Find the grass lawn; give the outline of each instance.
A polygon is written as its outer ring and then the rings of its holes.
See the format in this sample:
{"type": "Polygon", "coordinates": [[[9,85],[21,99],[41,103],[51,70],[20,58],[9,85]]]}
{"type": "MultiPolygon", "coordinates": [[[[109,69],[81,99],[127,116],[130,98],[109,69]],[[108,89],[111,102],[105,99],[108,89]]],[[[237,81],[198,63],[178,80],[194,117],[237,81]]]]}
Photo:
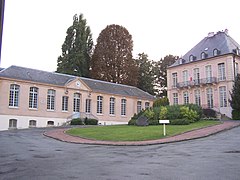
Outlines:
{"type": "MultiPolygon", "coordinates": [[[[152,140],[156,139],[163,138],[163,127],[162,125],[154,126],[138,127],[140,126],[119,125],[116,125],[112,126],[98,126],[83,128],[74,128],[67,131],[67,134],[78,136],[85,138],[98,140],[115,141],[133,141],[152,140]]],[[[220,124],[220,122],[218,121],[209,121],[203,120],[205,121],[200,121],[193,123],[189,125],[166,125],[166,130],[167,136],[172,136],[178,134],[195,129],[213,125],[220,124]]]]}

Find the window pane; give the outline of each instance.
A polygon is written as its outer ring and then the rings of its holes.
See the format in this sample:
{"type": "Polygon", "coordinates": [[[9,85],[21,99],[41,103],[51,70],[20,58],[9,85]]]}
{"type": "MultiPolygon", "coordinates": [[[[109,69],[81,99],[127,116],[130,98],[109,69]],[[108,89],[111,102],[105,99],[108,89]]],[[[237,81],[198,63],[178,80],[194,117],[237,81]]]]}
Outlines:
{"type": "Polygon", "coordinates": [[[121,99],[121,115],[126,115],[126,99],[121,99]]]}
{"type": "Polygon", "coordinates": [[[102,114],[103,113],[102,108],[102,102],[103,104],[102,100],[103,102],[103,97],[102,96],[98,96],[97,99],[97,113],[102,114]]]}

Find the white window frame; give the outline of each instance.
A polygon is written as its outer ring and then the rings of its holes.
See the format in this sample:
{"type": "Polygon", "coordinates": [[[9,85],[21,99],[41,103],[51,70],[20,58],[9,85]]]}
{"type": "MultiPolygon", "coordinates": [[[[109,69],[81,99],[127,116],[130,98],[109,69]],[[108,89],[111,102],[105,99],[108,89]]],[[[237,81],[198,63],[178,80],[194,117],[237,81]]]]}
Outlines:
{"type": "Polygon", "coordinates": [[[67,96],[62,96],[62,111],[67,112],[68,110],[68,101],[69,97],[67,96]]]}
{"type": "Polygon", "coordinates": [[[97,114],[103,114],[103,96],[97,96],[97,114]]]}
{"type": "Polygon", "coordinates": [[[206,67],[205,65],[206,79],[208,83],[210,82],[211,84],[212,78],[212,70],[211,65],[207,65],[206,67]]]}
{"type": "Polygon", "coordinates": [[[189,104],[189,95],[188,91],[184,91],[186,92],[183,92],[183,100],[184,104],[189,104]]]}
{"type": "Polygon", "coordinates": [[[219,95],[220,103],[220,107],[227,107],[227,99],[226,86],[220,86],[219,89],[219,95]]]}
{"type": "Polygon", "coordinates": [[[80,100],[81,94],[79,93],[74,93],[73,106],[73,112],[80,112],[80,100]]]}
{"type": "Polygon", "coordinates": [[[114,97],[110,97],[109,104],[109,114],[111,115],[115,115],[115,98],[114,97]]]}
{"type": "Polygon", "coordinates": [[[91,99],[86,99],[85,108],[85,112],[87,113],[91,113],[91,99]]]}
{"type": "Polygon", "coordinates": [[[47,100],[47,110],[54,111],[55,109],[55,99],[56,91],[52,89],[48,89],[47,100]]]}
{"type": "Polygon", "coordinates": [[[177,87],[178,80],[177,79],[177,73],[172,73],[172,77],[173,85],[174,88],[177,87]]]}
{"type": "Polygon", "coordinates": [[[207,107],[209,108],[213,108],[213,92],[212,88],[208,88],[206,89],[207,97],[207,107]]]}
{"type": "Polygon", "coordinates": [[[226,79],[225,72],[225,63],[219,63],[218,66],[218,77],[219,81],[224,81],[226,79]]]}
{"type": "Polygon", "coordinates": [[[150,108],[150,102],[145,102],[145,109],[150,108]]]}
{"type": "Polygon", "coordinates": [[[37,125],[37,121],[35,120],[29,120],[29,127],[36,127],[37,125]]]}
{"type": "Polygon", "coordinates": [[[196,85],[200,84],[200,75],[199,68],[195,68],[193,69],[194,73],[194,84],[196,85]]]}
{"type": "Polygon", "coordinates": [[[127,100],[125,99],[121,99],[121,115],[124,116],[126,115],[126,106],[127,100]]]}
{"type": "Polygon", "coordinates": [[[30,87],[29,94],[29,108],[32,109],[37,109],[38,107],[38,88],[36,87],[30,87]]]}
{"type": "Polygon", "coordinates": [[[188,72],[189,71],[185,70],[181,73],[183,73],[183,82],[186,87],[188,84],[188,72]]]}
{"type": "Polygon", "coordinates": [[[9,119],[9,129],[16,129],[17,127],[17,119],[9,119]]]}
{"type": "Polygon", "coordinates": [[[178,104],[178,93],[173,93],[173,104],[176,105],[178,104]]]}
{"type": "Polygon", "coordinates": [[[15,84],[11,84],[10,87],[9,102],[9,107],[19,107],[19,98],[20,86],[15,84]]]}
{"type": "Polygon", "coordinates": [[[195,104],[198,104],[196,105],[201,106],[201,98],[200,91],[201,90],[198,89],[194,90],[195,102],[195,104]]]}
{"type": "Polygon", "coordinates": [[[142,101],[137,101],[137,113],[140,113],[142,109],[142,101]]]}

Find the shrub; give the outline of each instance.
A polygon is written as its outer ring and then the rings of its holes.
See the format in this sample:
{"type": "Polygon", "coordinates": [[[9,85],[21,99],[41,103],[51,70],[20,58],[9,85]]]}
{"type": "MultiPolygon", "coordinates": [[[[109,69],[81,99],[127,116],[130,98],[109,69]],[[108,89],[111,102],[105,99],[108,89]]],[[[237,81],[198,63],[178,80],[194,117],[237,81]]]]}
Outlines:
{"type": "Polygon", "coordinates": [[[87,116],[84,120],[84,124],[87,125],[98,125],[98,120],[94,119],[88,119],[87,116]]]}
{"type": "Polygon", "coordinates": [[[168,111],[167,107],[163,106],[160,108],[159,118],[162,119],[162,120],[167,118],[167,115],[168,111]]]}
{"type": "Polygon", "coordinates": [[[186,106],[182,106],[180,109],[180,113],[182,117],[190,121],[190,122],[194,122],[198,120],[199,120],[199,116],[196,111],[193,110],[186,106]]]}
{"type": "Polygon", "coordinates": [[[71,125],[83,125],[83,121],[79,118],[76,118],[71,120],[71,125]]]}
{"type": "Polygon", "coordinates": [[[232,119],[235,120],[240,120],[240,111],[236,110],[232,110],[232,119]]]}
{"type": "Polygon", "coordinates": [[[131,118],[133,119],[129,120],[128,125],[136,125],[136,119],[131,118]]]}
{"type": "Polygon", "coordinates": [[[185,106],[189,107],[190,110],[196,111],[199,116],[199,120],[198,118],[199,121],[202,116],[203,114],[203,109],[199,106],[196,104],[186,104],[185,106]]]}
{"type": "Polygon", "coordinates": [[[159,120],[157,119],[148,119],[148,125],[159,125],[159,120]]]}
{"type": "Polygon", "coordinates": [[[145,110],[143,114],[145,115],[143,116],[145,116],[149,119],[155,118],[154,117],[154,111],[152,109],[148,109],[146,110],[145,110]]]}
{"type": "Polygon", "coordinates": [[[172,106],[167,106],[168,112],[167,113],[167,117],[166,118],[170,120],[173,119],[182,119],[180,112],[180,105],[170,105],[172,106]]]}
{"type": "Polygon", "coordinates": [[[190,121],[186,119],[173,119],[175,120],[170,120],[170,124],[173,125],[186,125],[190,124],[190,121]]]}
{"type": "Polygon", "coordinates": [[[156,107],[165,106],[169,105],[169,101],[167,97],[162,97],[164,98],[159,98],[154,101],[153,103],[153,107],[156,107]]]}
{"type": "Polygon", "coordinates": [[[206,117],[211,117],[216,118],[217,116],[216,110],[215,112],[213,109],[203,109],[203,115],[206,117]]]}

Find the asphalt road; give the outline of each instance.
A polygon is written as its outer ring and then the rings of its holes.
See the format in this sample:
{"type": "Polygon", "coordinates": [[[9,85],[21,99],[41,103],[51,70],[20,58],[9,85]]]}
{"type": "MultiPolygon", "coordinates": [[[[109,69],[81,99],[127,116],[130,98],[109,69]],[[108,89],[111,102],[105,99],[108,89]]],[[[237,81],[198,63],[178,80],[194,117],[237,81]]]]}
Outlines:
{"type": "Polygon", "coordinates": [[[0,132],[0,179],[11,179],[26,180],[31,179],[35,180],[68,179],[93,180],[116,180],[133,179],[139,180],[158,179],[163,180],[167,179],[200,180],[206,179],[215,180],[240,180],[240,127],[205,138],[196,140],[167,144],[135,147],[137,146],[109,146],[89,145],[73,144],[62,142],[41,135],[47,129],[32,129],[8,131],[4,131],[0,132]]]}

